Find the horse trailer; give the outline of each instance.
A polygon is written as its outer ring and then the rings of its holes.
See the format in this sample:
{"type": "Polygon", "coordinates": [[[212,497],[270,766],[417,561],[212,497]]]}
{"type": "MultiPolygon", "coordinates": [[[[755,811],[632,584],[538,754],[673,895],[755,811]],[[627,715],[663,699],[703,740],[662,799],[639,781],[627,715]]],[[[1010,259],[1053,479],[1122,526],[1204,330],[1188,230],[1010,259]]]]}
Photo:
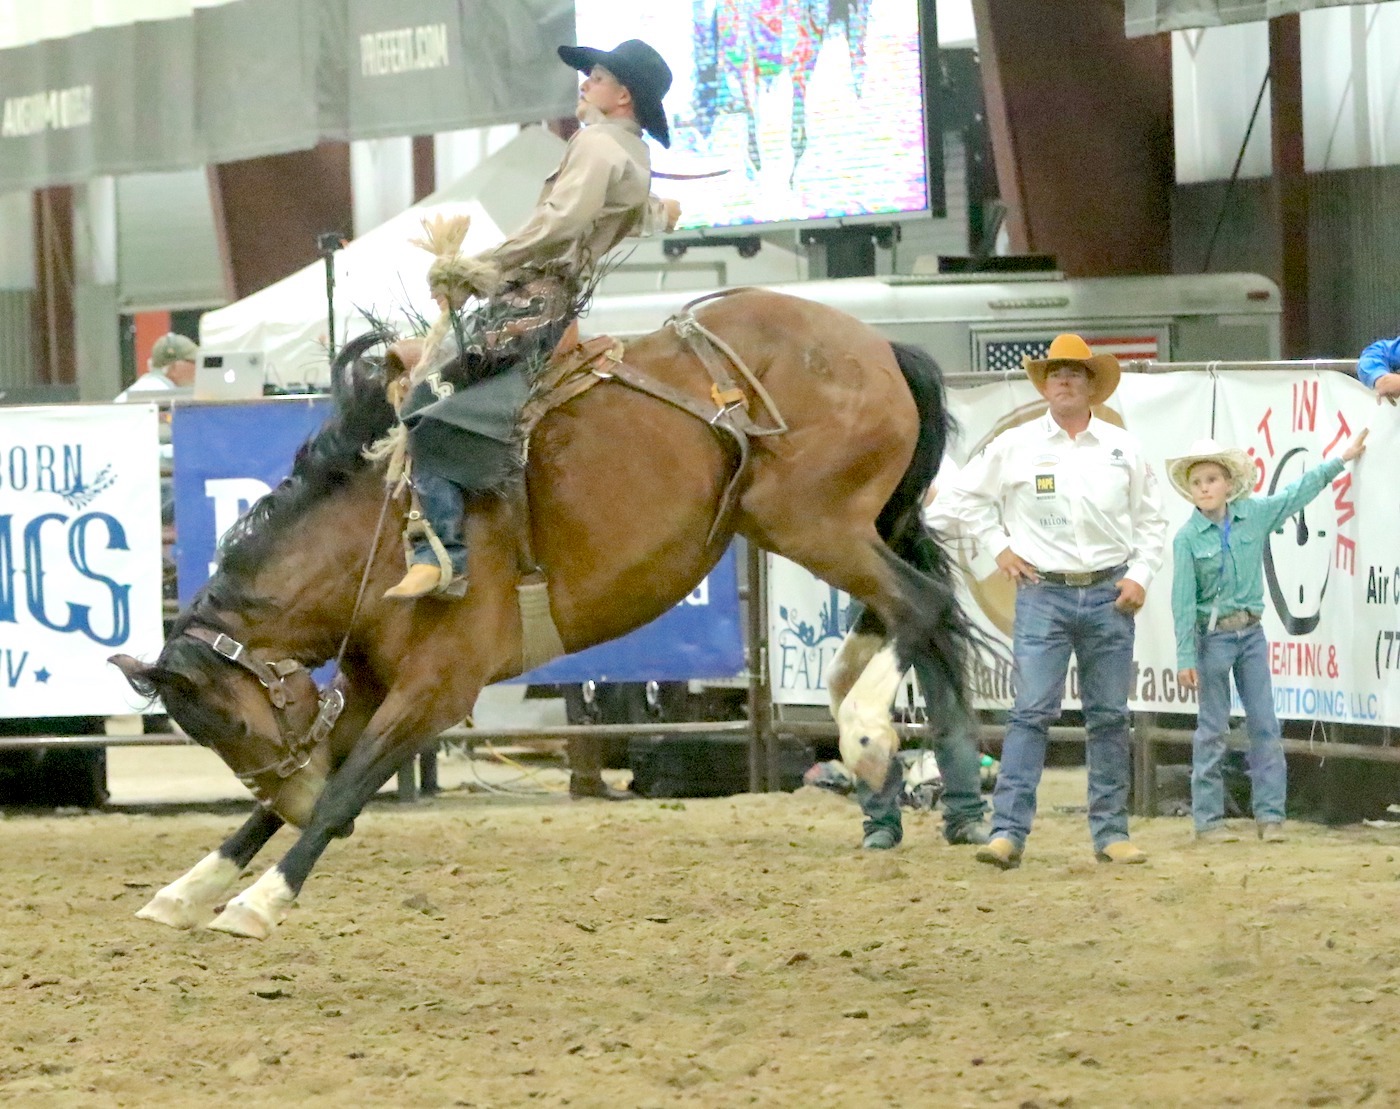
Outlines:
{"type": "MultiPolygon", "coordinates": [[[[1265,276],[1241,273],[1073,279],[1054,273],[874,277],[798,282],[771,288],[842,309],[874,327],[891,340],[922,346],[949,375],[1020,368],[1005,362],[1011,344],[1031,342],[1069,330],[1124,357],[1155,361],[1270,360],[1279,358],[1281,301],[1277,286],[1265,276]]],[[[653,330],[698,294],[688,291],[596,297],[580,324],[585,334],[611,334],[627,340],[653,330]]]]}

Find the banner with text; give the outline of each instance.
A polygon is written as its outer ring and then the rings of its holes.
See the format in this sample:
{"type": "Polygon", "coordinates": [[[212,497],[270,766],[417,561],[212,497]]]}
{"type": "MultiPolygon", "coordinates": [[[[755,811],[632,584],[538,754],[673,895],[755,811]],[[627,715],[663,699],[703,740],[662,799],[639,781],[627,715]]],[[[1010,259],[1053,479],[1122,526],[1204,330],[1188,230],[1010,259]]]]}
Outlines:
{"type": "MultiPolygon", "coordinates": [[[[188,604],[213,571],[218,541],[239,516],[289,474],[297,448],[318,429],[331,410],[327,398],[206,405],[182,404],[174,408],[172,434],[177,535],[176,555],[181,605],[188,604]]],[[[692,593],[665,615],[624,637],[557,660],[517,680],[522,682],[643,681],[733,677],[744,669],[743,634],[739,611],[736,559],[732,548],[692,593]]]]}
{"type": "MultiPolygon", "coordinates": [[[[1276,707],[1281,718],[1380,724],[1400,724],[1400,518],[1396,486],[1387,476],[1400,471],[1400,413],[1376,405],[1374,394],[1340,373],[1267,372],[1212,375],[1208,373],[1125,374],[1117,392],[1098,414],[1138,436],[1156,472],[1168,525],[1165,558],[1138,619],[1130,707],[1136,711],[1195,713],[1195,693],[1177,688],[1171,604],[1171,538],[1194,510],[1165,480],[1165,460],[1178,455],[1195,439],[1207,436],[1249,450],[1260,472],[1256,496],[1276,492],[1324,459],[1337,456],[1363,427],[1372,427],[1364,458],[1270,539],[1266,553],[1264,629],[1269,638],[1276,707]]],[[[845,633],[848,599],[791,564],[775,559],[770,584],[771,679],[778,703],[826,704],[825,672],[845,633]]],[[[1046,405],[1028,381],[1008,381],[949,392],[950,405],[963,430],[949,451],[960,465],[1002,431],[1043,414],[1046,405]]],[[[1015,601],[1015,587],[995,573],[994,552],[978,551],[970,540],[953,539],[949,545],[962,571],[960,590],[964,604],[980,627],[1009,651],[1015,601]]],[[[1006,660],[981,660],[971,678],[975,701],[982,708],[1008,708],[1013,698],[1012,672],[1006,660]]],[[[1072,662],[1066,685],[1065,706],[1077,708],[1077,669],[1072,662]]]]}
{"type": "Polygon", "coordinates": [[[3,7],[12,32],[0,52],[0,192],[77,183],[95,176],[170,171],[312,148],[321,142],[411,135],[570,116],[577,99],[578,76],[559,62],[556,45],[573,41],[573,4],[565,0],[287,0],[143,0],[123,3],[30,3],[34,17],[21,19],[14,4],[3,7]]]}
{"type": "Polygon", "coordinates": [[[672,681],[735,678],[744,669],[744,634],[740,616],[736,551],[732,545],[712,571],[686,598],[658,618],[620,638],[559,658],[512,681],[516,682],[549,683],[672,681]]]}
{"type": "Polygon", "coordinates": [[[139,712],[144,703],[107,659],[117,652],[152,658],[162,646],[160,486],[157,413],[154,405],[0,408],[0,717],[111,715],[139,712]]]}
{"type": "Polygon", "coordinates": [[[175,554],[181,607],[187,605],[212,574],[218,541],[247,509],[289,474],[296,451],[323,423],[332,409],[328,397],[314,397],[292,400],[256,401],[240,404],[179,404],[173,407],[172,426],[176,535],[175,554]]]}

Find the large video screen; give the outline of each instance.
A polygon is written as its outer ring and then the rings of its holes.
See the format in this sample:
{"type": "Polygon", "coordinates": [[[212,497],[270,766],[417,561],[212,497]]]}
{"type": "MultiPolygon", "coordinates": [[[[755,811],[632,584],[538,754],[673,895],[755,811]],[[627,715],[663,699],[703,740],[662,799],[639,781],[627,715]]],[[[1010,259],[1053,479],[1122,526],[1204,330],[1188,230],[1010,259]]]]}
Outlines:
{"type": "Polygon", "coordinates": [[[909,214],[930,209],[920,37],[920,0],[575,0],[577,42],[607,50],[630,38],[643,38],[665,57],[675,77],[665,102],[671,136],[670,150],[651,143],[653,170],[678,174],[719,174],[702,180],[653,180],[653,193],[678,199],[683,208],[680,230],[909,214]]]}

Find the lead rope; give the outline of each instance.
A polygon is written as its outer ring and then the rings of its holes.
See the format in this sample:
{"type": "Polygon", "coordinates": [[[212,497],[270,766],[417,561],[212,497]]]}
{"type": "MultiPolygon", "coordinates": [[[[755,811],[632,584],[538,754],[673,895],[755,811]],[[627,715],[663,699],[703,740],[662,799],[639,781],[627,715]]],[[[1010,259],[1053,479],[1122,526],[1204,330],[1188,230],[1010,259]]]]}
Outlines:
{"type": "Polygon", "coordinates": [[[366,591],[380,539],[382,535],[389,505],[393,497],[393,488],[386,485],[385,492],[371,546],[367,557],[349,622],[335,658],[336,678],[341,676],[341,664],[366,591]]]}

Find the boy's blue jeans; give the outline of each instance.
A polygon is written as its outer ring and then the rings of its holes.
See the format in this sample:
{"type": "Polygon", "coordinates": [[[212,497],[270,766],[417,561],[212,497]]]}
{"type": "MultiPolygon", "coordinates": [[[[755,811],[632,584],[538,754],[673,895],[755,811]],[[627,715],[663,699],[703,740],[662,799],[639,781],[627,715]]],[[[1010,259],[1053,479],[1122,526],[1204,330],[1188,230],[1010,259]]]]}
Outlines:
{"type": "Polygon", "coordinates": [[[1250,745],[1248,758],[1254,818],[1260,822],[1276,822],[1284,820],[1287,784],[1286,763],[1274,706],[1268,663],[1268,643],[1261,625],[1255,624],[1242,629],[1201,634],[1197,637],[1197,669],[1199,685],[1198,726],[1193,737],[1192,800],[1193,821],[1197,832],[1206,830],[1224,819],[1224,793],[1222,768],[1229,725],[1231,672],[1244,708],[1250,745]]]}
{"type": "Polygon", "coordinates": [[[1128,805],[1130,770],[1128,694],[1130,690],[1135,626],[1133,618],[1114,607],[1119,594],[1112,578],[1086,588],[1023,582],[1017,592],[1013,637],[1013,653],[1016,695],[1006,731],[994,800],[993,837],[1005,837],[1023,849],[1036,812],[1036,794],[1043,769],[1049,727],[1060,717],[1071,650],[1077,660],[1079,693],[1085,719],[1088,781],[1088,823],[1095,852],[1128,837],[1128,805]]]}

